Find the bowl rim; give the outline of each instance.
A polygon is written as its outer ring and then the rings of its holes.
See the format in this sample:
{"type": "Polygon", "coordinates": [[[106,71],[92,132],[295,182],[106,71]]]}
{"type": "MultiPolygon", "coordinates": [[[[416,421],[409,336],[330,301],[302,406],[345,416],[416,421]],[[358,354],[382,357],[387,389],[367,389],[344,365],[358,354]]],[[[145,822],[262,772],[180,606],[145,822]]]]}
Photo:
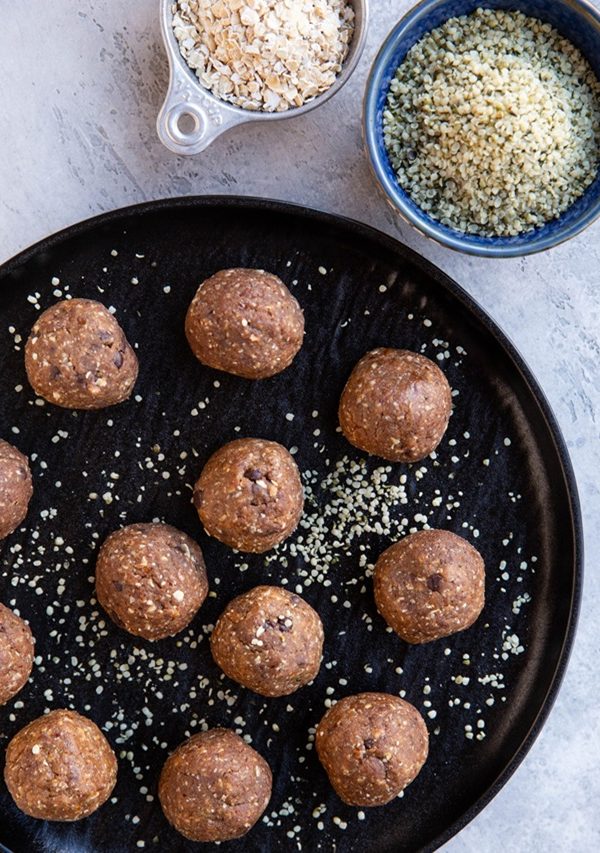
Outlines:
{"type": "MultiPolygon", "coordinates": [[[[402,220],[436,243],[458,252],[489,258],[512,258],[535,254],[558,246],[577,236],[600,217],[600,195],[587,211],[562,231],[536,239],[524,238],[536,232],[526,232],[510,244],[483,243],[477,242],[469,235],[450,229],[427,216],[420,208],[417,214],[407,202],[406,195],[396,182],[391,180],[384,167],[378,149],[378,135],[376,129],[377,98],[381,88],[383,74],[400,38],[431,8],[442,4],[447,0],[421,0],[405,13],[390,30],[374,58],[366,83],[362,114],[363,135],[366,145],[369,164],[381,190],[389,203],[402,220]]],[[[583,14],[589,24],[595,24],[600,37],[600,9],[587,0],[567,0],[567,5],[579,14],[583,14]]],[[[600,168],[596,179],[600,176],[600,168]]]]}

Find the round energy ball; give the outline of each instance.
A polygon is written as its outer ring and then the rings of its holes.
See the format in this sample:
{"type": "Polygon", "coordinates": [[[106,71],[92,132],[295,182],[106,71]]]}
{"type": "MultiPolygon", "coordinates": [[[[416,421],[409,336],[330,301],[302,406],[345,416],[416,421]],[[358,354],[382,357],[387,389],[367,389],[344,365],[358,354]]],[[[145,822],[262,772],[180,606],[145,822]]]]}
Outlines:
{"type": "Polygon", "coordinates": [[[127,399],[131,394],[138,375],[138,361],[115,317],[100,303],[86,299],[61,300],[42,313],[34,325],[25,348],[25,365],[29,381],[36,394],[57,406],[72,409],[99,409],[117,404],[127,399]]]}
{"type": "Polygon", "coordinates": [[[268,763],[240,737],[232,731],[218,728],[195,735],[178,747],[167,760],[160,775],[158,793],[164,815],[177,831],[190,840],[204,842],[226,841],[244,836],[261,817],[270,800],[272,785],[272,775],[268,763]]]}
{"type": "Polygon", "coordinates": [[[0,603],[0,707],[12,699],[25,685],[31,673],[34,654],[34,640],[29,626],[16,614],[0,603]]]}
{"type": "Polygon", "coordinates": [[[201,284],[187,312],[185,327],[188,342],[198,360],[210,367],[250,379],[259,379],[273,376],[288,367],[302,346],[304,331],[304,316],[297,301],[278,277],[261,270],[237,268],[218,272],[201,284]]]}
{"type": "Polygon", "coordinates": [[[156,523],[130,525],[111,534],[100,547],[96,567],[96,589],[98,601],[117,625],[132,634],[151,640],[163,639],[179,632],[189,624],[207,596],[208,584],[205,566],[201,549],[189,536],[169,525],[156,523]]]}
{"type": "Polygon", "coordinates": [[[117,771],[117,760],[108,742],[98,727],[88,718],[69,710],[55,710],[45,716],[36,719],[16,734],[7,746],[4,780],[17,807],[27,815],[43,820],[62,821],[75,821],[92,814],[108,799],[116,783],[117,771]]]}
{"type": "Polygon", "coordinates": [[[214,660],[226,675],[256,693],[269,697],[277,697],[291,694],[314,679],[318,673],[321,663],[324,637],[322,622],[317,612],[299,596],[280,587],[259,586],[231,601],[219,618],[211,636],[211,649],[214,660]]]}
{"type": "Polygon", "coordinates": [[[9,443],[0,439],[0,541],[12,533],[23,521],[27,514],[29,503],[33,493],[32,477],[27,457],[9,443]]]}
{"type": "Polygon", "coordinates": [[[337,795],[349,805],[367,807],[384,805],[399,795],[402,790],[416,778],[428,756],[428,732],[422,717],[414,706],[394,695],[369,692],[343,698],[327,711],[316,729],[316,747],[318,756],[337,795]]]}
{"type": "Polygon", "coordinates": [[[470,627],[480,615],[485,601],[485,564],[478,551],[463,538],[445,530],[426,530],[409,535],[383,552],[377,561],[374,572],[374,591],[377,608],[390,627],[406,642],[419,644],[445,637],[470,627]]]}
{"type": "Polygon", "coordinates": [[[367,353],[356,365],[343,391],[339,406],[339,420],[342,431],[349,442],[359,449],[393,462],[413,462],[423,459],[436,449],[446,430],[451,412],[451,389],[442,371],[430,359],[410,351],[386,348],[380,348],[367,353]]]}
{"type": "Polygon", "coordinates": [[[206,532],[232,548],[245,552],[262,553],[274,547],[288,537],[297,527],[303,510],[304,496],[299,470],[291,454],[278,443],[260,439],[248,438],[233,441],[222,447],[209,458],[194,488],[193,501],[206,532]]]}

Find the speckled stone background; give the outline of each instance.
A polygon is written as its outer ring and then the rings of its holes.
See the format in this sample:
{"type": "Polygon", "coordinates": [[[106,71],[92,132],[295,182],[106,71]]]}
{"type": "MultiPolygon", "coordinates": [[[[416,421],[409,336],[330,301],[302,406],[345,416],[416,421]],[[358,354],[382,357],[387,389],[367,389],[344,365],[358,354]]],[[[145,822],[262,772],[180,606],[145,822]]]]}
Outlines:
{"type": "Polygon", "coordinates": [[[600,850],[600,705],[598,701],[600,645],[598,569],[600,537],[600,222],[566,245],[540,256],[515,261],[484,261],[460,256],[428,243],[395,218],[377,193],[363,156],[360,123],[361,96],[368,67],[380,42],[410,3],[405,0],[375,0],[366,52],[350,84],[332,101],[307,116],[282,123],[243,127],[218,140],[208,152],[187,160],[175,157],[159,144],[153,125],[167,84],[167,69],[159,34],[158,0],[82,0],[78,2],[33,0],[29,3],[2,3],[0,39],[0,262],[51,232],[102,211],[165,196],[213,193],[256,195],[293,201],[360,219],[391,233],[435,262],[468,289],[510,336],[538,377],[562,426],[577,474],[584,517],[587,572],[579,633],[564,685],[549,722],[520,769],[484,813],[447,846],[446,851],[591,851],[600,850]]]}

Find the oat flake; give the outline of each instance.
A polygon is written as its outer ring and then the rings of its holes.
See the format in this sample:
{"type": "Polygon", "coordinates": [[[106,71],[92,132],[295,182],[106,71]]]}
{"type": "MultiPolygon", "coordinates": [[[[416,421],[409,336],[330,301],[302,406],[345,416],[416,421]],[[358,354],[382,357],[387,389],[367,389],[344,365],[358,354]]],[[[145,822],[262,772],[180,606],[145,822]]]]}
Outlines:
{"type": "Polygon", "coordinates": [[[354,10],[348,0],[215,0],[178,0],[173,5],[173,28],[183,57],[205,87],[218,97],[242,108],[255,111],[278,112],[302,105],[330,88],[341,70],[354,31],[354,10]]]}

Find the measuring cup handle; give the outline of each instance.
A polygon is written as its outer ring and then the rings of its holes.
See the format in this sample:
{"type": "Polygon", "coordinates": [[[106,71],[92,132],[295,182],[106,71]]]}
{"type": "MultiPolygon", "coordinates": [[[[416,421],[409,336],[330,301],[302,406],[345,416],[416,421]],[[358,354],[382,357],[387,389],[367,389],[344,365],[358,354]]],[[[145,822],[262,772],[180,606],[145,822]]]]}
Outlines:
{"type": "Polygon", "coordinates": [[[193,155],[202,152],[219,136],[229,128],[240,122],[240,118],[226,105],[220,106],[212,97],[202,94],[198,89],[199,84],[193,84],[176,66],[172,66],[169,89],[167,95],[157,118],[157,130],[159,138],[168,149],[179,155],[193,155]],[[186,117],[190,127],[182,127],[182,117],[186,117]]]}

